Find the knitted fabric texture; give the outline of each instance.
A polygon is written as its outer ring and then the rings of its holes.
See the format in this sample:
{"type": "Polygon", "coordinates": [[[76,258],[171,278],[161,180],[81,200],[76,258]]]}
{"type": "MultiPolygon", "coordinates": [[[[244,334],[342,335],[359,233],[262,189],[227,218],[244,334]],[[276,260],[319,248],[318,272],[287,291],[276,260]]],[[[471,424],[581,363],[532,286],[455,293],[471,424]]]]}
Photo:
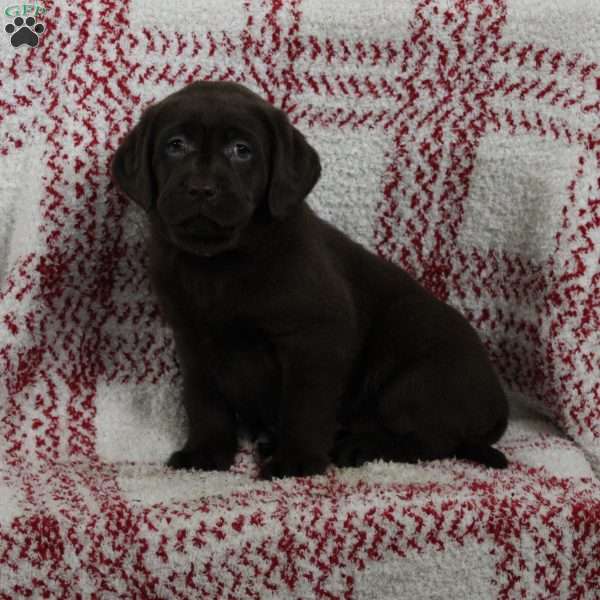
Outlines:
{"type": "Polygon", "coordinates": [[[595,0],[424,0],[403,2],[350,0],[148,0],[69,2],[60,0],[34,13],[20,4],[5,8],[0,74],[0,598],[366,598],[598,598],[600,584],[600,141],[600,4],[595,0]],[[308,201],[322,215],[379,255],[404,267],[440,298],[457,307],[479,331],[516,409],[500,445],[512,464],[500,473],[454,459],[417,465],[374,462],[357,469],[330,469],[325,476],[260,482],[252,447],[243,446],[230,473],[172,472],[162,464],[184,441],[186,424],[179,397],[181,382],[171,332],[162,321],[146,275],[144,215],[115,191],[108,174],[112,155],[145,106],[198,79],[240,81],[285,110],[322,156],[323,176],[308,201]]]}

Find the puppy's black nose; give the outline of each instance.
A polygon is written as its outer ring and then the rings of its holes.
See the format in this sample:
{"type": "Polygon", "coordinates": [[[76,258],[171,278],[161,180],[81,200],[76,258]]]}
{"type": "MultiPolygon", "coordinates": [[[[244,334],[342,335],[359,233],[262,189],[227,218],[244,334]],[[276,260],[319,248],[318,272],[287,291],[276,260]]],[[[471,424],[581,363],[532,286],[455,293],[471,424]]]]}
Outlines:
{"type": "Polygon", "coordinates": [[[198,198],[211,199],[216,196],[218,190],[215,183],[208,181],[203,181],[195,179],[191,179],[186,183],[185,188],[187,192],[190,196],[198,198]]]}

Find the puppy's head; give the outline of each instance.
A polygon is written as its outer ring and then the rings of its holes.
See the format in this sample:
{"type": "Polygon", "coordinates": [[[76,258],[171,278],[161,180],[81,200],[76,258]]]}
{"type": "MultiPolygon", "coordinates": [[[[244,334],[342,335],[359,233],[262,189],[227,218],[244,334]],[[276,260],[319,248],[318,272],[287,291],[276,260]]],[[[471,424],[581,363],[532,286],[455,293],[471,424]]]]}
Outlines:
{"type": "Polygon", "coordinates": [[[162,236],[183,250],[199,256],[213,256],[236,247],[257,218],[279,220],[289,216],[314,187],[320,175],[320,165],[317,153],[291,124],[284,114],[241,85],[230,83],[199,82],[188,86],[148,109],[117,150],[112,165],[113,180],[122,191],[145,210],[162,236]]]}

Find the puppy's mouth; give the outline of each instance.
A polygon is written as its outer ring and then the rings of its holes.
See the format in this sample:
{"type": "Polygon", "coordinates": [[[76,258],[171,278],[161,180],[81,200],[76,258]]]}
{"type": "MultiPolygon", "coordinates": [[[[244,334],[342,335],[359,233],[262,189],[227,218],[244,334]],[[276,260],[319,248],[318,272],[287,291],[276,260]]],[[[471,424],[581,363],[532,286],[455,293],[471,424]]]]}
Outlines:
{"type": "Polygon", "coordinates": [[[194,254],[207,257],[212,256],[232,247],[236,244],[239,234],[239,227],[224,227],[206,219],[197,218],[184,223],[184,224],[168,227],[167,232],[167,236],[170,241],[182,249],[194,254]]]}

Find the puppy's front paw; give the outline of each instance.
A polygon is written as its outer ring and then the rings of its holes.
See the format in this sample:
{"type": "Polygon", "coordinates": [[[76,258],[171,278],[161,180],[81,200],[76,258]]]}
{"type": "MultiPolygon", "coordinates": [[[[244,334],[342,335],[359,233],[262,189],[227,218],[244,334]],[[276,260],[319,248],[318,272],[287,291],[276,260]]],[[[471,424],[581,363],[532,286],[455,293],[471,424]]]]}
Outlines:
{"type": "Polygon", "coordinates": [[[202,446],[190,450],[185,448],[172,454],[166,465],[175,469],[186,469],[215,470],[224,471],[229,469],[233,463],[236,449],[202,446]]]}
{"type": "Polygon", "coordinates": [[[368,435],[345,432],[345,435],[338,435],[331,453],[332,462],[338,467],[357,467],[377,457],[377,442],[380,441],[380,436],[374,440],[368,435]]]}
{"type": "Polygon", "coordinates": [[[261,478],[269,480],[275,478],[280,478],[294,476],[310,476],[324,473],[329,463],[327,456],[319,454],[299,453],[285,453],[276,451],[274,455],[262,464],[261,473],[261,478]]]}

